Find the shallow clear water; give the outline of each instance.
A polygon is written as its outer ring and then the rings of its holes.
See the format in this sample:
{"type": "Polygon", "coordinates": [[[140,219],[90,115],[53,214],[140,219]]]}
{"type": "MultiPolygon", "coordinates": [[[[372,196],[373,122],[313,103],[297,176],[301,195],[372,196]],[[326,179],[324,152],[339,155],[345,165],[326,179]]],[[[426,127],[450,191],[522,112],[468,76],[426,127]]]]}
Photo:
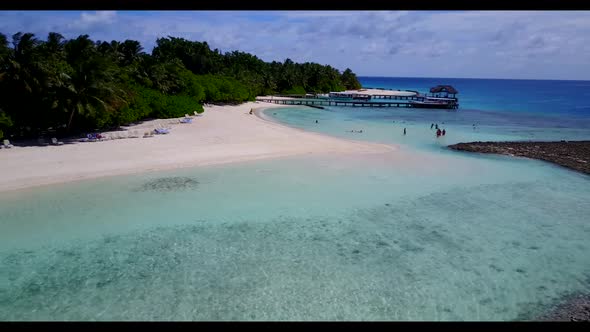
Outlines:
{"type": "Polygon", "coordinates": [[[399,144],[412,148],[418,148],[432,152],[440,150],[450,144],[473,141],[515,141],[574,140],[590,140],[590,117],[576,120],[569,118],[549,118],[539,115],[507,114],[496,112],[465,110],[454,111],[419,109],[375,108],[331,107],[320,109],[305,107],[295,107],[278,110],[268,110],[264,113],[267,117],[295,127],[350,139],[399,144]],[[447,130],[444,137],[437,138],[435,128],[431,129],[431,124],[438,124],[440,128],[447,130]],[[350,131],[363,130],[362,134],[350,131]],[[405,127],[407,134],[402,135],[405,127]]]}
{"type": "Polygon", "coordinates": [[[376,154],[308,156],[99,179],[0,194],[0,320],[508,320],[533,318],[565,294],[590,291],[590,200],[590,177],[543,162],[499,156],[465,154],[446,150],[443,146],[460,140],[521,139],[531,132],[541,139],[550,135],[571,139],[589,134],[587,129],[568,126],[555,131],[524,121],[517,130],[493,120],[475,130],[455,113],[410,113],[399,110],[388,111],[297,108],[265,111],[267,116],[286,124],[345,138],[401,144],[398,152],[376,154]],[[437,140],[429,127],[431,121],[445,122],[447,137],[437,140]],[[362,134],[344,132],[350,129],[364,129],[362,134]],[[401,135],[401,126],[408,127],[408,136],[401,135]]]}

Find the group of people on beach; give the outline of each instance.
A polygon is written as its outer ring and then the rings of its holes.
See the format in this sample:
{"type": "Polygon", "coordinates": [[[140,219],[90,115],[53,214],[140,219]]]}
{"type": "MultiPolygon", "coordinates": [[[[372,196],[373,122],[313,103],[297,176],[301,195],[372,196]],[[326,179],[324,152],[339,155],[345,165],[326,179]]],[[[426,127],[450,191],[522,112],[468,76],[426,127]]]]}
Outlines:
{"type": "MultiPolygon", "coordinates": [[[[432,123],[430,128],[433,129],[433,128],[436,129],[436,134],[437,138],[441,136],[445,136],[446,134],[446,129],[440,129],[438,124],[432,123]]],[[[362,130],[351,130],[347,132],[356,133],[361,133],[364,131],[362,130]]],[[[403,131],[403,135],[406,135],[407,133],[407,128],[404,128],[403,131]]],[[[315,120],[315,123],[319,123],[318,120],[315,120]]],[[[396,122],[394,121],[393,121],[394,123],[396,122]]]]}
{"type": "Polygon", "coordinates": [[[432,129],[435,128],[436,130],[436,134],[437,138],[441,136],[445,136],[446,134],[446,130],[444,129],[443,128],[441,132],[441,130],[437,124],[432,123],[430,128],[432,129]]]}

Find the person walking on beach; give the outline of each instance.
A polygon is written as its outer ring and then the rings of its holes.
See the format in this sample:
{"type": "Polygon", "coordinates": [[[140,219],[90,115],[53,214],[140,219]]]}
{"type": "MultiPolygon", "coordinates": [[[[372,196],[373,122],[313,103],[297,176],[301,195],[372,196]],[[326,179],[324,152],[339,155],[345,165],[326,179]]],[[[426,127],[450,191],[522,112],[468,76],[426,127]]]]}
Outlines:
{"type": "Polygon", "coordinates": [[[253,113],[253,109],[251,109],[249,113],[251,116],[253,113]]]}
{"type": "Polygon", "coordinates": [[[404,128],[403,133],[403,135],[406,135],[406,128],[404,128]]]}
{"type": "Polygon", "coordinates": [[[444,128],[442,131],[442,136],[445,136],[446,132],[446,131],[444,128]]]}

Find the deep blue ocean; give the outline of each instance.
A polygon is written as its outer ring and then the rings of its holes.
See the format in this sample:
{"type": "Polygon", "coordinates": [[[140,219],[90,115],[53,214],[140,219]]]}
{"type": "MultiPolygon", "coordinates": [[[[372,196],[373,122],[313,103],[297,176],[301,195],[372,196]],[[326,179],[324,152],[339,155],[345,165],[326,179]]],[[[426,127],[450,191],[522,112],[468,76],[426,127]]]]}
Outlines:
{"type": "Polygon", "coordinates": [[[474,110],[514,115],[541,115],[566,116],[570,118],[579,118],[588,120],[590,116],[590,81],[525,80],[493,79],[430,78],[400,78],[378,77],[359,77],[362,86],[366,88],[371,87],[406,90],[416,90],[422,92],[428,92],[430,88],[440,84],[451,85],[459,91],[460,108],[464,110],[474,110]]]}
{"type": "Polygon", "coordinates": [[[496,126],[504,125],[549,128],[590,129],[590,81],[525,80],[493,79],[430,78],[399,78],[377,77],[358,77],[363,87],[408,90],[428,92],[430,88],[440,84],[453,85],[459,92],[460,109],[455,117],[456,121],[466,123],[473,122],[481,125],[496,126]]]}

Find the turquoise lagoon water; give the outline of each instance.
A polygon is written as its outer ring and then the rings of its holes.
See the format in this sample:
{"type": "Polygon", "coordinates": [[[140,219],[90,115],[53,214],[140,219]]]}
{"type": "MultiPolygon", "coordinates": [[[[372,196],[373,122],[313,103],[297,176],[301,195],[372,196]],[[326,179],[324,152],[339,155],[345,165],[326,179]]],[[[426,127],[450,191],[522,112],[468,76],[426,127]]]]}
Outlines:
{"type": "Polygon", "coordinates": [[[509,320],[534,318],[567,294],[590,291],[590,200],[590,179],[585,175],[535,160],[452,152],[444,145],[469,140],[537,139],[586,139],[588,128],[549,121],[553,128],[528,119],[501,122],[501,116],[456,112],[293,108],[266,110],[266,116],[287,125],[350,139],[399,144],[399,151],[378,154],[307,156],[98,179],[0,194],[0,320],[509,320]],[[444,140],[435,138],[429,127],[435,121],[449,130],[444,140]],[[470,123],[474,118],[483,121],[474,131],[470,123]],[[363,129],[362,135],[345,131],[363,129]]]}

